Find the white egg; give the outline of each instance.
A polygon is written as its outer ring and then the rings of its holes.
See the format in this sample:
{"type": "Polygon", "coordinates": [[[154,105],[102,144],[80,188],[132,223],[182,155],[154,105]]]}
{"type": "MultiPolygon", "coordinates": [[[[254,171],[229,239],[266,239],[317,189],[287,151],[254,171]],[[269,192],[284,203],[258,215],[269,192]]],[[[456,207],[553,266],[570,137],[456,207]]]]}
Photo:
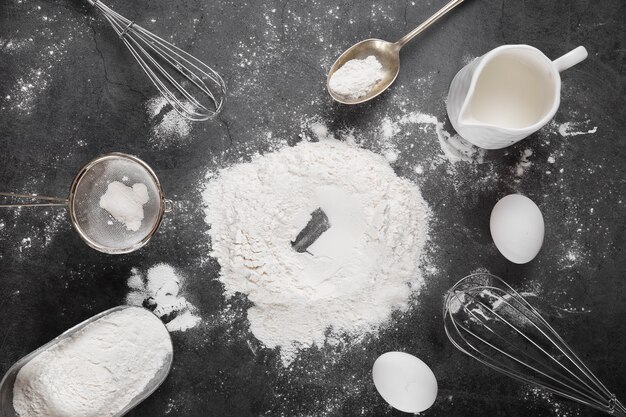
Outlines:
{"type": "Polygon", "coordinates": [[[541,212],[536,204],[528,198],[519,194],[512,194],[501,199],[493,208],[490,220],[490,228],[492,237],[497,248],[503,256],[512,262],[522,264],[529,262],[537,255],[542,245],[544,236],[544,221],[541,212]]]}
{"type": "Polygon", "coordinates": [[[431,369],[422,361],[414,356],[401,352],[387,352],[379,357],[374,363],[372,373],[374,383],[377,390],[385,401],[398,410],[409,413],[418,413],[427,409],[434,403],[437,396],[438,388],[435,376],[431,369]]]}

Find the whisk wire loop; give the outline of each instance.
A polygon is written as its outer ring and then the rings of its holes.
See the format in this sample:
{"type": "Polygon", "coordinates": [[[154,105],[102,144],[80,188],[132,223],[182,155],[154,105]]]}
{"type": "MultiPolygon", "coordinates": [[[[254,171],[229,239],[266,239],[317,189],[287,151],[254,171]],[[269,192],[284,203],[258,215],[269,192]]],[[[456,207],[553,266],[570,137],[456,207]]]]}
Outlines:
{"type": "MultiPolygon", "coordinates": [[[[142,44],[133,38],[129,39],[123,39],[128,43],[133,42],[134,47],[144,54],[137,54],[133,47],[129,47],[148,76],[177,111],[189,111],[195,117],[202,117],[202,113],[196,112],[196,108],[203,111],[209,111],[206,107],[200,103],[170,74],[163,67],[154,57],[146,51],[142,44]],[[173,94],[151,68],[150,64],[156,68],[170,84],[174,86],[181,95],[190,105],[186,105],[173,94]],[[143,57],[147,58],[148,62],[145,61],[143,57]]],[[[197,82],[194,74],[185,73],[170,56],[163,54],[159,48],[155,47],[155,52],[162,59],[182,73],[197,86],[202,89],[197,82]]],[[[210,98],[214,99],[213,95],[204,85],[205,92],[210,98]]]]}
{"type": "MultiPolygon", "coordinates": [[[[535,358],[490,328],[484,318],[480,317],[470,310],[464,305],[466,312],[483,325],[495,338],[503,343],[512,353],[497,346],[483,339],[467,327],[460,325],[457,326],[465,332],[511,360],[557,384],[563,384],[584,398],[593,399],[584,392],[585,388],[593,391],[599,395],[595,390],[553,357],[547,351],[534,341],[526,334],[514,326],[499,314],[481,301],[476,299],[472,294],[466,294],[475,300],[480,307],[493,314],[496,319],[500,320],[525,339],[542,354],[551,359],[554,363],[565,371],[565,375],[559,373],[558,378],[550,374],[548,370],[542,370],[543,364],[535,358]],[[523,356],[523,360],[517,357],[512,354],[513,353],[523,356]],[[569,375],[576,379],[572,380],[569,375]]],[[[506,299],[502,299],[503,303],[512,307],[517,312],[525,317],[529,318],[524,311],[518,309],[507,301],[506,299]]],[[[467,344],[471,346],[479,354],[484,356],[488,359],[493,358],[481,352],[475,347],[459,332],[467,344]]],[[[501,365],[502,369],[507,369],[510,373],[515,371],[511,368],[501,365]]],[[[545,333],[531,321],[532,325],[545,336],[545,333]]],[[[547,386],[554,388],[551,383],[546,383],[547,386]]]]}
{"type": "MultiPolygon", "coordinates": [[[[492,312],[497,319],[505,323],[514,331],[529,342],[553,362],[553,364],[559,367],[568,374],[569,374],[579,381],[587,388],[592,390],[594,389],[573,372],[568,369],[565,365],[549,354],[550,353],[533,340],[530,337],[526,332],[522,332],[518,327],[514,326],[508,321],[494,310],[492,312]]],[[[502,298],[502,301],[524,317],[528,319],[530,325],[553,344],[554,344],[561,353],[565,355],[576,365],[576,362],[569,358],[568,352],[559,345],[556,341],[551,338],[551,334],[545,331],[534,322],[533,318],[541,320],[541,324],[549,327],[549,324],[539,315],[537,311],[533,309],[535,316],[530,318],[525,311],[521,311],[516,307],[509,303],[508,299],[502,298]]],[[[539,372],[543,375],[549,376],[534,367],[531,367],[534,371],[539,372]]],[[[488,306],[481,302],[481,306],[486,309],[490,309],[488,306]]],[[[531,356],[525,354],[529,359],[534,360],[531,356]]],[[[514,346],[511,342],[507,342],[510,346],[514,346]]],[[[562,374],[560,378],[565,378],[562,374]]],[[[567,378],[568,381],[575,382],[567,378]]],[[[553,330],[552,334],[556,334],[553,330]]],[[[526,366],[530,366],[523,363],[526,366]]]]}
{"type": "Polygon", "coordinates": [[[209,109],[201,103],[179,83],[143,45],[147,44],[151,46],[154,54],[181,74],[214,102],[216,106],[216,111],[220,111],[222,105],[200,77],[191,70],[200,72],[215,83],[222,84],[223,82],[217,73],[206,73],[186,57],[185,52],[164,41],[159,37],[144,30],[141,26],[135,25],[137,32],[135,36],[123,38],[125,42],[148,76],[176,110],[180,113],[186,113],[191,116],[193,120],[201,120],[209,109]],[[173,86],[182,98],[189,103],[184,103],[167,87],[167,83],[173,86]],[[164,80],[156,74],[161,74],[164,80]],[[190,65],[190,69],[184,65],[190,65]],[[140,52],[138,54],[135,48],[140,52]]]}
{"type": "Polygon", "coordinates": [[[184,117],[193,121],[203,121],[215,116],[222,110],[225,100],[225,83],[217,72],[190,54],[175,46],[111,9],[99,0],[87,0],[90,4],[101,12],[124,43],[147,76],[161,94],[176,111],[184,117]],[[199,100],[204,96],[209,100],[199,100]],[[189,91],[191,86],[195,92],[189,91]]]}
{"type": "MultiPolygon", "coordinates": [[[[459,332],[460,337],[462,338],[466,345],[470,346],[473,350],[473,352],[467,350],[460,344],[456,342],[448,332],[446,328],[446,332],[455,347],[456,347],[464,353],[472,357],[481,363],[508,376],[530,384],[537,385],[537,381],[518,372],[511,368],[504,365],[496,365],[491,361],[494,359],[482,352],[469,341],[459,332]]],[[[468,333],[495,350],[514,360],[511,356],[500,350],[492,344],[486,342],[469,330],[465,329],[468,333]]],[[[541,385],[550,391],[558,394],[560,393],[557,387],[550,383],[545,383],[541,385]]],[[[578,400],[575,396],[564,395],[573,400],[578,400]]]]}
{"type": "Polygon", "coordinates": [[[446,334],[455,347],[487,366],[513,378],[542,387],[554,393],[610,414],[626,417],[626,409],[586,366],[536,308],[521,295],[499,278],[489,274],[475,274],[464,278],[455,284],[447,294],[444,307],[444,326],[446,334]]]}

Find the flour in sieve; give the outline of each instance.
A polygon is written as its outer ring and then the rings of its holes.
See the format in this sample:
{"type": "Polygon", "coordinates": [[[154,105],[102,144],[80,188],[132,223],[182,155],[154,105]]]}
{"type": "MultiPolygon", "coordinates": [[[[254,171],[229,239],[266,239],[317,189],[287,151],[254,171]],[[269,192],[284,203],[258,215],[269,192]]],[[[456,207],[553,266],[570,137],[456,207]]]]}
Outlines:
{"type": "Polygon", "coordinates": [[[250,328],[254,335],[270,349],[279,346],[284,365],[291,363],[300,348],[323,344],[329,327],[335,335],[344,333],[357,338],[374,330],[390,319],[392,311],[407,309],[410,294],[422,286],[418,263],[427,235],[428,208],[416,186],[409,181],[396,176],[384,158],[371,152],[331,139],[318,142],[304,142],[226,169],[208,181],[203,192],[206,220],[211,226],[212,254],[221,264],[221,277],[227,294],[244,293],[255,305],[248,310],[250,328]],[[316,209],[323,209],[331,225],[304,253],[292,249],[292,242],[307,224],[316,209]]]}

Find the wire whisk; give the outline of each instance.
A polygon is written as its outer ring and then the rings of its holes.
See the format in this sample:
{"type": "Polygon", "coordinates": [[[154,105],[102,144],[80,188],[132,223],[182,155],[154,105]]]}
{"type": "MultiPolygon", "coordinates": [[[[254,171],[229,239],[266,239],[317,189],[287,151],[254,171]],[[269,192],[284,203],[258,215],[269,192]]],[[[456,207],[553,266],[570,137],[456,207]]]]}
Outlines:
{"type": "Polygon", "coordinates": [[[462,279],[451,288],[446,297],[444,308],[444,325],[446,333],[453,345],[466,354],[497,371],[524,382],[536,385],[556,394],[616,416],[626,417],[626,408],[596,377],[543,317],[537,309],[528,303],[526,299],[498,277],[482,273],[471,275],[462,279]]]}
{"type": "Polygon", "coordinates": [[[203,121],[217,115],[222,109],[225,99],[226,89],[224,81],[217,72],[193,56],[150,32],[139,25],[116,12],[98,0],[87,0],[88,3],[100,11],[112,26],[115,31],[152,82],[163,96],[179,114],[192,121],[203,121]]]}

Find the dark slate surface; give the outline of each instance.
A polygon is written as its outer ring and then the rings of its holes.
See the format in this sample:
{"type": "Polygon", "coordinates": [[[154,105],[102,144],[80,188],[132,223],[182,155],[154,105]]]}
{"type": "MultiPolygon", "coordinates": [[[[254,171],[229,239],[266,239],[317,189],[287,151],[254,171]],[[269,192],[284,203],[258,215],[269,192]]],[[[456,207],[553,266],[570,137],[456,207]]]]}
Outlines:
{"type": "MultiPolygon", "coordinates": [[[[169,262],[188,278],[187,296],[200,310],[206,324],[183,333],[174,333],[175,361],[172,373],[159,391],[128,415],[235,416],[401,415],[384,404],[370,382],[370,366],[379,353],[399,349],[419,356],[431,365],[440,383],[440,397],[428,416],[595,416],[589,409],[534,392],[463,357],[447,341],[441,323],[441,296],[452,283],[472,271],[484,267],[519,288],[538,287],[543,301],[574,311],[553,323],[605,383],[623,398],[626,387],[626,297],[624,285],[624,171],[626,118],[624,99],[626,40],[626,4],[621,0],[498,0],[471,0],[403,51],[402,71],[393,89],[370,104],[349,108],[333,104],[324,90],[324,72],[341,50],[366,37],[395,40],[435,11],[441,1],[289,1],[111,0],[111,6],[159,34],[172,34],[172,41],[210,63],[225,76],[230,92],[226,109],[217,121],[194,125],[189,142],[160,148],[149,141],[151,125],[143,105],[156,93],[106,23],[74,0],[1,0],[0,9],[0,189],[64,195],[77,168],[98,154],[119,150],[140,156],[157,170],[168,196],[179,202],[179,209],[167,218],[157,236],[146,248],[125,256],[106,256],[84,246],[57,209],[3,210],[0,214],[0,374],[7,370],[13,362],[76,323],[123,302],[131,267],[146,269],[159,262],[169,262]],[[419,176],[412,169],[429,155],[439,154],[436,135],[417,130],[402,138],[396,172],[417,182],[434,212],[425,288],[407,314],[395,317],[390,326],[359,344],[345,344],[340,355],[328,346],[305,351],[289,369],[281,366],[277,351],[264,350],[247,329],[245,297],[234,300],[230,320],[216,320],[227,304],[217,277],[220,268],[209,256],[198,185],[205,174],[274,147],[266,133],[297,143],[301,117],[318,117],[332,128],[376,129],[382,116],[399,112],[398,96],[409,98],[401,107],[436,115],[450,131],[443,104],[451,78],[469,59],[505,43],[529,43],[554,58],[580,44],[589,48],[589,60],[563,74],[564,96],[555,122],[588,121],[588,128],[598,126],[595,134],[563,137],[549,128],[507,150],[490,152],[483,165],[443,163],[419,176]],[[515,266],[499,255],[489,238],[488,219],[492,205],[510,192],[523,192],[539,204],[546,220],[545,246],[533,263],[515,266]],[[513,170],[525,148],[533,150],[532,163],[521,178],[513,170]],[[416,88],[416,79],[430,74],[432,82],[425,91],[416,88]],[[557,155],[554,165],[546,161],[550,155],[557,155]]],[[[363,138],[363,146],[379,151],[374,139],[363,138]]]]}

